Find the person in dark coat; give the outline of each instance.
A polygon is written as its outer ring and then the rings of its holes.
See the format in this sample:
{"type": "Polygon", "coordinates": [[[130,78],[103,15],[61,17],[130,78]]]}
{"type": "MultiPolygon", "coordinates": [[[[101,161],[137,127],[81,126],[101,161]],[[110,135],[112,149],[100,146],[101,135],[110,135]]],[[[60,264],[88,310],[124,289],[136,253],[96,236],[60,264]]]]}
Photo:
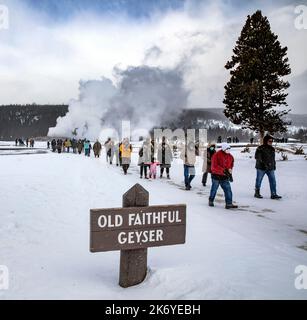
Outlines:
{"type": "Polygon", "coordinates": [[[62,151],[63,142],[62,139],[58,139],[57,142],[57,147],[58,153],[61,153],[62,151]]]}
{"type": "Polygon", "coordinates": [[[116,166],[119,166],[120,162],[119,161],[119,143],[116,143],[114,146],[114,154],[115,156],[116,166]]]}
{"type": "Polygon", "coordinates": [[[216,144],[214,143],[210,143],[205,151],[204,159],[203,164],[202,172],[203,172],[202,182],[203,186],[206,186],[207,181],[208,173],[211,173],[211,160],[216,151],[216,144]]]}
{"type": "Polygon", "coordinates": [[[94,152],[95,158],[98,157],[99,159],[101,151],[102,147],[101,143],[97,140],[93,146],[93,150],[94,152]]]}
{"type": "Polygon", "coordinates": [[[74,137],[71,141],[73,152],[75,155],[77,152],[77,141],[74,137]]]}
{"type": "Polygon", "coordinates": [[[80,139],[79,138],[77,145],[78,154],[81,154],[83,150],[84,146],[84,142],[80,139]]]}
{"type": "Polygon", "coordinates": [[[122,151],[121,145],[122,147],[122,143],[121,141],[118,145],[118,153],[119,161],[119,165],[122,166],[122,152],[121,149],[122,151]]]}
{"type": "Polygon", "coordinates": [[[263,198],[260,193],[261,184],[263,179],[264,175],[268,176],[270,186],[271,194],[271,199],[281,199],[281,196],[277,195],[276,186],[275,170],[276,170],[275,152],[275,148],[272,146],[273,142],[273,137],[269,135],[266,135],[263,140],[263,144],[256,149],[255,157],[256,161],[256,165],[257,173],[255,187],[255,198],[263,198]]]}
{"type": "Polygon", "coordinates": [[[55,152],[57,147],[57,144],[55,139],[53,139],[51,143],[52,151],[53,152],[55,152]]]}
{"type": "Polygon", "coordinates": [[[168,179],[170,179],[170,172],[171,164],[173,160],[173,156],[172,151],[170,146],[166,141],[165,137],[163,137],[162,140],[162,142],[158,149],[158,161],[160,164],[160,178],[162,178],[163,177],[164,169],[166,170],[167,178],[168,179]]]}

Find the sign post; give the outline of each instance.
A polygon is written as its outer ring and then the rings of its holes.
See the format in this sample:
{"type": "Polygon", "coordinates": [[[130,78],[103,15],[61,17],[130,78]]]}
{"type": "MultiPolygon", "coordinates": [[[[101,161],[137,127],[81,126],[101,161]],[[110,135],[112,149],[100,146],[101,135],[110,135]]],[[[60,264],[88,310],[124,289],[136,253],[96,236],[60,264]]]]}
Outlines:
{"type": "Polygon", "coordinates": [[[147,248],[151,247],[168,245],[185,244],[186,226],[186,204],[177,205],[149,206],[149,193],[141,185],[136,184],[123,195],[123,208],[97,209],[90,210],[90,252],[99,252],[115,250],[120,250],[120,264],[119,285],[125,288],[141,283],[145,279],[147,271],[147,248]]]}
{"type": "MultiPolygon", "coordinates": [[[[127,250],[120,250],[120,264],[119,285],[124,288],[135,285],[141,283],[145,279],[147,272],[147,248],[139,248],[141,249],[127,250]]],[[[140,184],[137,184],[134,186],[123,195],[123,207],[145,207],[149,205],[149,195],[148,191],[143,188],[140,184]]]]}

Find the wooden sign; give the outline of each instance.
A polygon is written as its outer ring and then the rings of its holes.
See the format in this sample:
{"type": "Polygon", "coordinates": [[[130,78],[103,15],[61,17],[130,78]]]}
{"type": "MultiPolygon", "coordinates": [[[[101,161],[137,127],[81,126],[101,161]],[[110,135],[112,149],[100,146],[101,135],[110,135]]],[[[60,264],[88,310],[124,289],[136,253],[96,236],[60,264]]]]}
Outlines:
{"type": "Polygon", "coordinates": [[[186,215],[186,205],[169,205],[167,206],[155,206],[141,207],[102,209],[91,210],[91,237],[90,248],[91,252],[95,252],[117,250],[135,249],[168,245],[182,244],[185,243],[186,215]]]}
{"type": "Polygon", "coordinates": [[[120,273],[120,277],[119,284],[123,287],[128,287],[139,283],[143,281],[146,275],[147,269],[147,248],[168,245],[184,244],[186,236],[186,204],[158,206],[148,206],[149,202],[149,194],[141,185],[137,184],[123,195],[123,208],[99,209],[94,209],[90,210],[90,252],[99,252],[117,250],[121,250],[120,273]]]}

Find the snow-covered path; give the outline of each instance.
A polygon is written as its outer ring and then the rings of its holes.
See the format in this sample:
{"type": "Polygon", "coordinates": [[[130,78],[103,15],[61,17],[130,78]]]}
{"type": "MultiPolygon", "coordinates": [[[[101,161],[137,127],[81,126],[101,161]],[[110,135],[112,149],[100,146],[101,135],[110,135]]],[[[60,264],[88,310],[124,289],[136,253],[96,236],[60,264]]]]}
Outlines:
{"type": "Polygon", "coordinates": [[[297,265],[307,265],[307,251],[300,248],[307,245],[307,217],[305,201],[306,197],[307,161],[294,156],[287,162],[279,162],[277,172],[279,191],[284,197],[281,202],[269,200],[268,182],[264,181],[263,195],[267,198],[260,200],[252,198],[254,179],[254,160],[234,149],[234,155],[236,159],[233,188],[235,200],[244,207],[242,211],[229,211],[224,209],[223,197],[219,196],[215,209],[207,206],[209,187],[203,188],[200,183],[201,175],[197,176],[192,184],[194,188],[189,193],[178,188],[182,182],[182,162],[176,159],[171,170],[172,180],[145,181],[139,179],[137,166],[133,165],[128,176],[124,176],[119,168],[106,164],[103,156],[100,160],[71,154],[49,154],[0,156],[1,215],[0,232],[0,265],[7,265],[10,271],[10,288],[6,291],[0,291],[0,299],[46,299],[207,299],[224,298],[228,299],[261,298],[307,298],[307,291],[294,289],[294,270],[297,265]],[[148,263],[150,270],[146,281],[135,287],[123,289],[118,286],[119,252],[89,253],[89,208],[121,207],[122,194],[137,182],[141,183],[150,192],[150,204],[187,203],[187,241],[185,245],[159,247],[148,249],[148,263]]]}

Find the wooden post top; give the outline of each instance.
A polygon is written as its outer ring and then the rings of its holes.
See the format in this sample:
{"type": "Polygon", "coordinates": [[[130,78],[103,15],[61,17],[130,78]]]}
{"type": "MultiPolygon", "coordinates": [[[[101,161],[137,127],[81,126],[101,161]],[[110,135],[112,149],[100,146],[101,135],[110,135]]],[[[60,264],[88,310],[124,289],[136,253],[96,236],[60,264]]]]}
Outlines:
{"type": "Polygon", "coordinates": [[[123,207],[133,207],[144,206],[148,206],[149,200],[149,192],[138,183],[131,188],[123,195],[123,207]]]}

